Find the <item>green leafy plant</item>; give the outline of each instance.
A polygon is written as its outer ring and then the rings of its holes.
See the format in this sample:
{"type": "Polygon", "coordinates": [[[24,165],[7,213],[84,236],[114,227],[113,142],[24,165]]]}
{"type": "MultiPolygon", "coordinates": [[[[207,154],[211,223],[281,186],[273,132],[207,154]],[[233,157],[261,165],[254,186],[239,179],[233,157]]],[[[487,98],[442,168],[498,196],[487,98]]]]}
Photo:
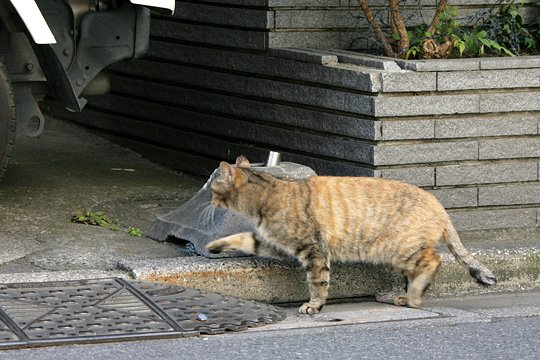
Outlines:
{"type": "MultiPolygon", "coordinates": [[[[491,12],[480,18],[480,23],[477,27],[486,32],[488,38],[496,40],[498,44],[508,49],[515,54],[520,54],[526,51],[531,51],[536,49],[537,45],[537,41],[531,32],[524,26],[522,17],[519,10],[522,3],[518,3],[514,0],[500,0],[498,4],[493,8],[491,12]]],[[[537,0],[537,4],[540,2],[537,0]]]]}
{"type": "Polygon", "coordinates": [[[465,56],[474,57],[483,56],[488,53],[495,53],[501,55],[515,56],[515,54],[497,42],[489,38],[487,31],[475,29],[469,32],[464,32],[461,34],[461,38],[457,38],[454,46],[458,51],[460,57],[465,56]]]}
{"type": "Polygon", "coordinates": [[[447,5],[440,15],[440,21],[435,27],[435,33],[427,31],[427,25],[421,25],[408,32],[410,40],[410,45],[405,54],[406,59],[421,57],[427,57],[425,53],[431,51],[430,58],[445,57],[475,57],[489,55],[503,55],[512,56],[516,55],[489,35],[488,31],[479,26],[471,28],[462,27],[460,21],[456,19],[459,14],[456,6],[447,5]]]}
{"type": "Polygon", "coordinates": [[[140,229],[139,228],[129,227],[128,228],[126,231],[130,236],[138,237],[142,236],[142,233],[140,229]]]}
{"type": "Polygon", "coordinates": [[[110,227],[112,224],[112,222],[104,212],[99,211],[97,212],[85,211],[83,212],[77,213],[71,217],[71,222],[77,223],[81,223],[87,225],[92,225],[104,227],[110,227]]]}
{"type": "MultiPolygon", "coordinates": [[[[115,231],[120,231],[120,226],[109,219],[109,218],[105,212],[101,211],[94,212],[90,211],[83,211],[75,214],[71,217],[70,221],[74,223],[79,223],[87,225],[91,225],[109,228],[110,230],[115,231]]],[[[138,228],[133,227],[129,227],[124,231],[131,236],[138,237],[142,236],[142,231],[138,228]]]]}
{"type": "MultiPolygon", "coordinates": [[[[477,20],[475,24],[462,25],[457,18],[458,14],[457,7],[448,5],[448,0],[437,0],[435,13],[430,23],[418,26],[413,29],[407,29],[404,19],[401,13],[399,0],[388,0],[389,18],[389,28],[393,30],[391,34],[386,33],[381,23],[377,18],[366,0],[358,0],[360,6],[386,56],[412,58],[433,58],[491,56],[510,56],[534,53],[538,52],[540,28],[540,17],[533,23],[529,30],[524,26],[520,10],[524,0],[500,0],[488,11],[481,10],[475,17],[477,20]]],[[[532,0],[538,5],[540,0],[532,0]]],[[[531,4],[527,4],[529,10],[531,4]]]]}
{"type": "Polygon", "coordinates": [[[445,57],[449,55],[455,43],[459,39],[457,34],[461,29],[461,24],[456,18],[458,15],[458,10],[456,6],[447,5],[439,15],[439,22],[435,25],[433,33],[429,31],[429,28],[427,24],[423,24],[416,27],[408,32],[410,43],[409,49],[405,52],[405,58],[409,59],[411,58],[424,57],[425,48],[425,44],[427,41],[431,41],[435,44],[447,44],[450,48],[445,50],[447,54],[441,54],[437,57],[445,57]]]}

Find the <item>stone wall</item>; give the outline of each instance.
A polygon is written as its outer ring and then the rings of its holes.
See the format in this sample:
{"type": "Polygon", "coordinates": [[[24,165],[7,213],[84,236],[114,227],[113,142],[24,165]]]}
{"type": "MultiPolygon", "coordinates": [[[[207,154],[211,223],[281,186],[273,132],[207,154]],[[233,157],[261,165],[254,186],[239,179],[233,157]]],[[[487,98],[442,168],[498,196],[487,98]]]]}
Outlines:
{"type": "MultiPolygon", "coordinates": [[[[364,49],[376,46],[377,42],[370,33],[368,23],[358,5],[358,0],[222,0],[206,1],[195,0],[191,1],[177,1],[176,14],[171,18],[155,17],[154,27],[160,36],[169,39],[248,49],[264,50],[268,48],[289,47],[335,48],[344,49],[364,49]]],[[[438,0],[405,0],[400,2],[403,16],[409,27],[430,22],[435,12],[438,0]]],[[[499,0],[449,0],[450,4],[459,6],[459,19],[463,25],[471,25],[479,13],[488,11],[499,0]]],[[[387,0],[367,0],[384,28],[388,28],[390,14],[387,0]]],[[[525,0],[520,12],[526,24],[534,20],[537,10],[532,7],[533,0],[525,0]]]]}
{"type": "MultiPolygon", "coordinates": [[[[448,61],[400,61],[341,50],[321,50],[329,46],[319,43],[319,50],[308,49],[298,43],[278,43],[296,48],[271,48],[278,36],[295,40],[301,31],[286,31],[273,25],[283,22],[275,20],[294,11],[351,11],[341,1],[319,0],[230,0],[214,0],[212,4],[195,1],[179,3],[175,18],[156,17],[152,25],[152,39],[147,59],[115,65],[109,72],[112,82],[111,95],[91,99],[85,111],[79,115],[63,112],[63,116],[105,132],[111,138],[173,168],[199,175],[208,175],[222,158],[232,160],[241,152],[256,161],[264,160],[268,150],[282,151],[285,160],[298,162],[312,167],[320,174],[359,175],[402,179],[432,191],[450,211],[460,230],[538,226],[540,215],[540,89],[540,57],[468,59],[448,61]]],[[[337,32],[330,27],[321,32],[337,32]]]]}

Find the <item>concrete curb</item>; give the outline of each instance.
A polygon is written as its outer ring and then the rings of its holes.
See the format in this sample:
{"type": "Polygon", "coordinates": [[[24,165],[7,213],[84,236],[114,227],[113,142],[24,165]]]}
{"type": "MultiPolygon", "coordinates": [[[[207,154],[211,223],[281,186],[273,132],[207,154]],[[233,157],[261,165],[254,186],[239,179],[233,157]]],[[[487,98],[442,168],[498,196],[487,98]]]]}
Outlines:
{"type": "MultiPolygon", "coordinates": [[[[213,259],[197,256],[195,257],[181,257],[139,261],[120,261],[116,270],[107,271],[97,270],[64,271],[0,274],[0,283],[43,282],[116,277],[137,279],[142,281],[163,282],[270,303],[281,303],[302,302],[308,299],[308,291],[305,279],[305,273],[295,261],[281,261],[252,257],[246,257],[213,259]]],[[[442,252],[443,264],[435,282],[426,295],[431,296],[466,295],[493,292],[520,291],[540,288],[540,246],[535,244],[511,249],[493,248],[488,249],[470,248],[476,257],[495,273],[498,278],[498,285],[488,288],[477,285],[462,266],[447,252],[442,252]]],[[[366,264],[336,264],[332,266],[331,286],[329,299],[335,300],[356,298],[394,291],[402,291],[404,284],[402,278],[385,267],[366,264]]]]}
{"type": "MultiPolygon", "coordinates": [[[[277,261],[252,257],[213,259],[198,257],[183,257],[185,258],[163,259],[140,262],[121,262],[118,267],[136,279],[147,281],[165,282],[271,303],[280,303],[305,301],[308,297],[308,291],[303,270],[293,261],[277,261]]],[[[540,287],[540,246],[534,245],[510,249],[471,249],[477,258],[492,270],[498,278],[498,283],[495,287],[485,288],[476,284],[463,267],[458,264],[450,254],[442,253],[443,264],[435,283],[428,292],[428,296],[436,296],[532,289],[540,287]]],[[[376,293],[401,290],[404,284],[402,278],[383,267],[364,264],[334,264],[332,268],[330,299],[341,299],[375,295],[376,293]]]]}

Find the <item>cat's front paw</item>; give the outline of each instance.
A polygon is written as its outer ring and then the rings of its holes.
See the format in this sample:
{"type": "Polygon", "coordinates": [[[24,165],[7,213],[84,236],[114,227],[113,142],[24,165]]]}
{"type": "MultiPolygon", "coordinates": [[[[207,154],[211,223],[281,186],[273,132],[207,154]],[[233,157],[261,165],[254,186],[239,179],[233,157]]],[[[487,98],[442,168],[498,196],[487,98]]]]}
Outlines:
{"type": "Polygon", "coordinates": [[[299,309],[299,313],[311,315],[319,313],[323,306],[324,305],[316,305],[308,303],[304,303],[299,309]]]}
{"type": "Polygon", "coordinates": [[[231,250],[227,241],[221,240],[216,240],[207,244],[205,248],[210,253],[214,254],[218,254],[228,250],[231,250]]]}
{"type": "Polygon", "coordinates": [[[247,232],[245,233],[239,233],[215,240],[206,245],[206,250],[213,254],[218,254],[222,252],[229,251],[234,251],[236,250],[241,251],[247,254],[255,254],[254,245],[253,233],[247,232]]]}

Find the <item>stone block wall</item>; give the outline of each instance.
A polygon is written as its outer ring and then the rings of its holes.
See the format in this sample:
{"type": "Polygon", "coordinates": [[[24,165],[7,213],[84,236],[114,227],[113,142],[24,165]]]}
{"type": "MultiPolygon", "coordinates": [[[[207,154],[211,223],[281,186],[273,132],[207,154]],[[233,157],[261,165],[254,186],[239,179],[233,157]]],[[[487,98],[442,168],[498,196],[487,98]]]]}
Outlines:
{"type": "MultiPolygon", "coordinates": [[[[431,190],[451,212],[457,226],[462,230],[472,230],[489,228],[530,227],[538,226],[540,215],[540,184],[539,179],[540,139],[539,127],[540,121],[540,58],[523,58],[495,63],[494,59],[479,60],[416,62],[401,62],[401,66],[405,69],[435,74],[435,92],[397,95],[394,91],[380,93],[385,110],[378,118],[381,123],[381,140],[375,150],[376,176],[396,178],[416,183],[431,190]],[[531,65],[529,69],[519,69],[531,65]]],[[[383,85],[387,75],[383,75],[383,85]]]]}
{"type": "Polygon", "coordinates": [[[321,174],[374,176],[399,179],[416,184],[433,192],[450,211],[459,229],[468,230],[516,227],[537,227],[540,221],[540,57],[467,59],[447,61],[404,61],[327,48],[322,42],[317,50],[288,43],[289,48],[272,48],[272,33],[281,32],[271,27],[280,11],[325,11],[329,8],[348,8],[343,1],[317,0],[215,0],[211,2],[179,1],[176,15],[172,18],[157,16],[152,23],[152,39],[146,59],[114,65],[109,72],[113,85],[109,95],[90,99],[82,114],[59,112],[63,116],[99,130],[116,141],[170,167],[203,176],[212,172],[221,159],[232,160],[241,153],[256,161],[262,161],[269,150],[282,151],[284,160],[305,164],[321,174]]]}
{"type": "MultiPolygon", "coordinates": [[[[174,17],[155,17],[154,26],[161,36],[182,41],[199,42],[220,46],[237,47],[256,50],[264,50],[268,48],[291,47],[333,48],[346,49],[363,49],[374,47],[377,42],[369,32],[369,25],[358,5],[358,0],[217,0],[211,1],[191,0],[193,1],[176,1],[177,9],[174,17]]],[[[406,0],[401,2],[401,12],[409,27],[430,22],[435,12],[437,0],[406,0]]],[[[473,24],[480,11],[485,12],[499,0],[449,0],[450,4],[458,6],[459,12],[458,18],[464,26],[473,24]]],[[[385,30],[388,26],[390,17],[387,0],[368,0],[369,4],[385,30]]],[[[537,11],[532,5],[534,0],[524,0],[521,14],[526,24],[534,21],[537,11]]]]}

